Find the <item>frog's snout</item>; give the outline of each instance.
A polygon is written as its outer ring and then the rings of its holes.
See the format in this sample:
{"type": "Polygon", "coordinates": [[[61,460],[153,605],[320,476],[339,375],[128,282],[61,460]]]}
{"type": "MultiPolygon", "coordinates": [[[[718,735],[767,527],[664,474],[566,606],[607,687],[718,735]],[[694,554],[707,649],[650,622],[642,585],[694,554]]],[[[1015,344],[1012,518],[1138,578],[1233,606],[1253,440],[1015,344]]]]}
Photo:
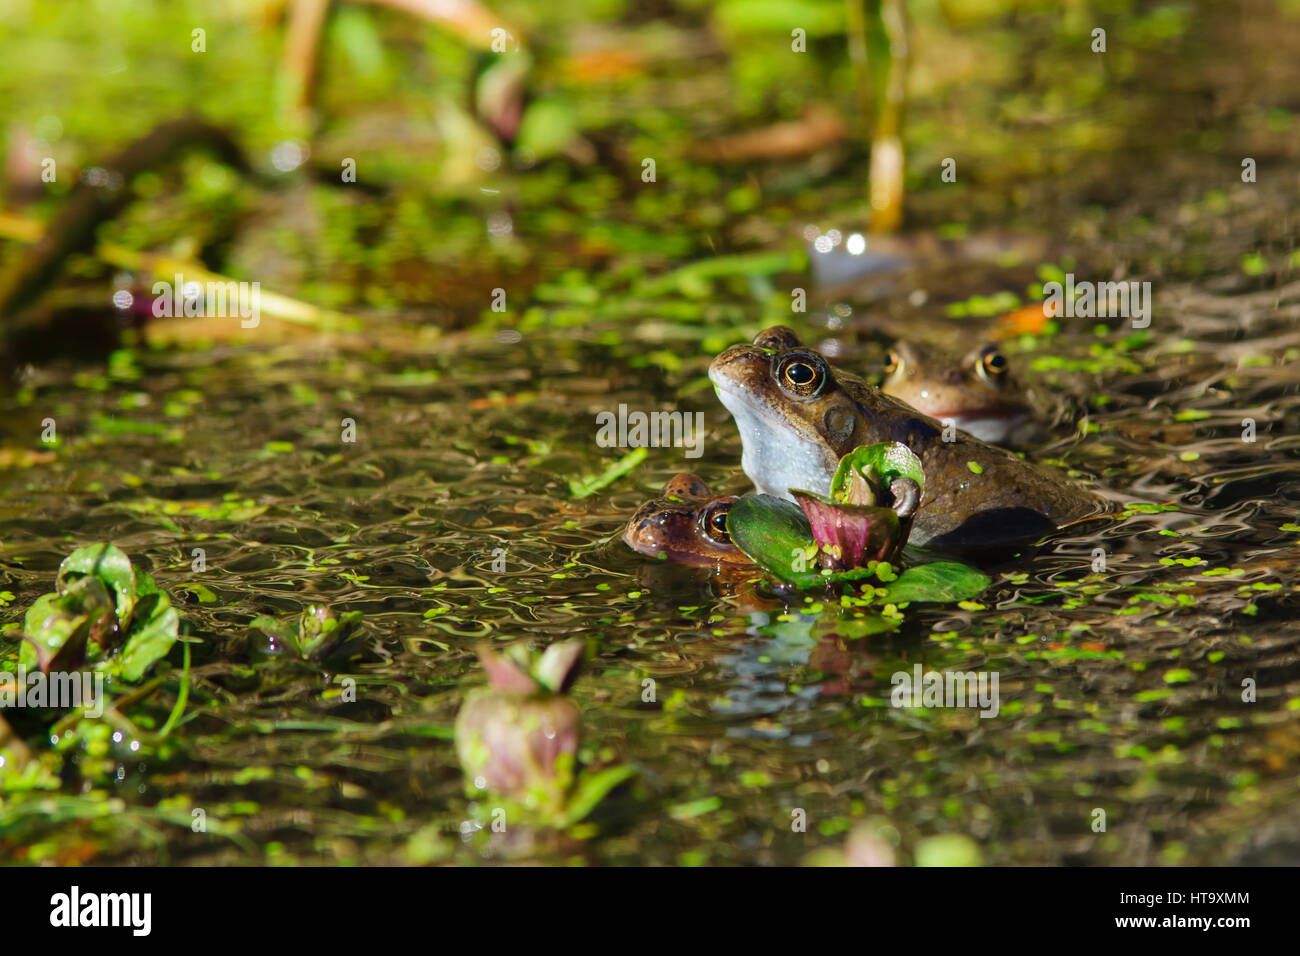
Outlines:
{"type": "Polygon", "coordinates": [[[763,355],[762,351],[754,346],[746,344],[738,344],[729,347],[715,357],[709,367],[709,375],[716,383],[718,374],[738,366],[752,364],[763,355]]]}

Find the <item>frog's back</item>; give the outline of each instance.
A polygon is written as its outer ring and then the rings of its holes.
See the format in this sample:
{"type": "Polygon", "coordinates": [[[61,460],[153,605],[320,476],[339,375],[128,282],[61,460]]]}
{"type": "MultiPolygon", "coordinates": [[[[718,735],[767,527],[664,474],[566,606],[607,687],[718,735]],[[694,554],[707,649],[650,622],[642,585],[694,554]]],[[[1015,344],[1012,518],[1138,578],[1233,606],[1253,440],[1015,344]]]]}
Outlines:
{"type": "Polygon", "coordinates": [[[1062,525],[1103,510],[1102,501],[1062,473],[1027,461],[1012,453],[954,429],[953,441],[944,441],[942,425],[903,402],[849,376],[840,377],[841,387],[861,406],[868,433],[857,444],[887,441],[902,442],[921,458],[927,486],[912,532],[912,543],[956,550],[986,549],[1040,537],[1062,525]]]}

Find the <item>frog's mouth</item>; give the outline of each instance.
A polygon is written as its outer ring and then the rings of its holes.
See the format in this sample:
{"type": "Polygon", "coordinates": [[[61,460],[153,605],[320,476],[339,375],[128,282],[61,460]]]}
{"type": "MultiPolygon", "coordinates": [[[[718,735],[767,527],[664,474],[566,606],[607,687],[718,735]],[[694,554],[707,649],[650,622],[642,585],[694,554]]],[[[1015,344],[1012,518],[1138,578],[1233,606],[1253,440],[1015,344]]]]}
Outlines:
{"type": "Polygon", "coordinates": [[[1023,418],[1027,413],[1023,407],[1005,404],[993,404],[981,406],[970,406],[952,410],[942,409],[932,412],[928,410],[925,414],[940,421],[950,418],[959,423],[964,420],[969,421],[983,420],[987,421],[998,420],[1007,420],[1015,418],[1023,418]]]}
{"type": "Polygon", "coordinates": [[[808,438],[765,404],[752,398],[749,391],[711,370],[710,376],[713,380],[719,399],[732,415],[742,439],[742,468],[759,493],[770,494],[793,500],[789,492],[792,488],[828,495],[836,464],[823,442],[808,438]]]}
{"type": "Polygon", "coordinates": [[[1006,442],[1029,417],[1027,412],[1007,409],[1005,414],[997,413],[993,414],[983,411],[934,417],[941,421],[951,420],[957,428],[983,441],[999,444],[1006,442]]]}

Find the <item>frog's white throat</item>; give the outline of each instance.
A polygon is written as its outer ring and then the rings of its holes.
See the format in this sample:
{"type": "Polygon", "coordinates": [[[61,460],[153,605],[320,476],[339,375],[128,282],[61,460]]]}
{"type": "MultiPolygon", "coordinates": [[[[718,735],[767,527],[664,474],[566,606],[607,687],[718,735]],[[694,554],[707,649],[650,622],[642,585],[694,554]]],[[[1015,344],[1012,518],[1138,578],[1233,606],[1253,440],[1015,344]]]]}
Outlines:
{"type": "Polygon", "coordinates": [[[788,490],[793,488],[827,496],[834,471],[834,462],[828,463],[826,451],[820,442],[808,439],[780,419],[751,401],[743,390],[720,378],[714,378],[716,390],[720,400],[735,420],[742,442],[742,468],[759,493],[770,494],[792,500],[788,490]]]}

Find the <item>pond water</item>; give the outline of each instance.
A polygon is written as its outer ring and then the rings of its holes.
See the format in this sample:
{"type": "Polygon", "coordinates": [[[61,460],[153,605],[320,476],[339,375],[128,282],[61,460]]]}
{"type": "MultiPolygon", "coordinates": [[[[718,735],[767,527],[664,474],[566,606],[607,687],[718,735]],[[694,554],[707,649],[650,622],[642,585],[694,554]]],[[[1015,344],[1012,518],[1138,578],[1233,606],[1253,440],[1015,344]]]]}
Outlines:
{"type": "MultiPolygon", "coordinates": [[[[826,289],[838,254],[799,253],[807,237],[863,227],[862,163],[844,158],[760,174],[708,173],[655,207],[598,167],[562,213],[549,208],[572,184],[552,166],[512,197],[456,207],[457,226],[511,209],[528,311],[495,317],[483,309],[506,255],[416,275],[447,294],[436,323],[410,304],[359,310],[361,332],[256,334],[203,347],[133,346],[100,361],[48,359],[21,368],[3,402],[7,443],[43,451],[0,472],[2,622],[17,622],[72,549],[113,541],[170,592],[194,641],[186,715],[166,740],[157,739],[181,688],[179,650],[112,720],[69,726],[37,712],[8,715],[49,772],[0,800],[0,859],[65,863],[478,863],[800,864],[866,820],[909,863],[926,837],[969,836],[986,864],[1135,864],[1300,863],[1300,589],[1300,266],[1295,135],[1248,185],[1224,130],[1252,128],[1246,86],[1222,80],[1221,61],[1270,63],[1272,90],[1286,89],[1297,43],[1244,16],[1225,29],[1208,12],[1190,36],[1196,69],[1172,51],[1129,74],[1128,120],[1103,149],[1086,134],[1114,105],[1097,107],[1058,154],[1023,103],[1007,105],[1039,148],[1016,155],[1001,138],[984,151],[1002,156],[957,200],[930,186],[917,192],[902,266],[826,289]],[[713,354],[780,321],[873,382],[894,336],[963,347],[997,337],[1048,429],[1028,457],[1063,466],[1118,504],[1115,513],[984,568],[994,582],[974,603],[910,606],[898,628],[874,634],[827,601],[783,600],[700,570],[645,561],[619,540],[627,517],[678,471],[696,471],[719,493],[745,493],[738,435],[705,376],[713,354]],[[639,770],[577,828],[490,830],[491,806],[467,800],[451,732],[464,693],[484,680],[474,649],[484,641],[542,646],[577,634],[592,655],[572,692],[583,711],[583,761],[639,770]],[[619,408],[704,413],[703,456],[661,447],[627,475],[580,499],[569,482],[600,473],[626,451],[598,446],[596,415],[619,408]],[[364,640],[338,670],[265,657],[247,625],[258,614],[290,614],[313,602],[364,613],[364,640]],[[1061,316],[1045,329],[1027,313],[1045,281],[1064,276],[1152,282],[1151,323],[1061,316]],[[998,673],[1000,709],[890,707],[893,674],[930,671],[998,673]],[[1228,90],[1212,123],[1186,119],[1203,105],[1185,75],[1228,90]],[[32,440],[48,417],[58,424],[54,455],[32,440]],[[789,311],[794,287],[809,290],[807,312],[789,311]]],[[[662,81],[672,103],[726,105],[726,84],[698,85],[702,64],[662,81]]],[[[938,166],[942,105],[915,126],[938,166]]],[[[13,666],[17,643],[0,638],[0,670],[13,666]]]]}
{"type": "MultiPolygon", "coordinates": [[[[19,608],[47,588],[60,559],[77,545],[110,540],[150,567],[196,634],[189,722],[159,747],[70,737],[62,790],[4,807],[8,848],[104,862],[276,860],[378,862],[512,858],[626,862],[795,863],[863,817],[879,821],[905,852],[933,833],[970,834],[989,863],[1295,862],[1300,832],[1296,795],[1298,470],[1296,361],[1300,277],[1278,286],[1241,273],[1241,243],[1209,236],[1189,243],[1205,261],[1200,278],[1160,282],[1150,332],[1064,319],[1059,334],[1005,340],[1019,374],[1068,413],[1032,457],[1058,461],[1113,492],[1130,510],[989,568],[995,584],[964,609],[914,605],[896,632],[865,635],[836,613],[741,596],[706,572],[645,562],[617,540],[627,516],[678,470],[695,470],[723,491],[744,492],[737,434],[703,377],[713,350],[754,333],[754,321],[705,328],[649,319],[615,337],[606,326],[427,341],[396,320],[375,319],[366,345],[342,337],[276,347],[220,346],[206,352],[120,351],[104,373],[69,363],[34,368],[7,416],[14,431],[49,413],[66,437],[52,469],[10,472],[4,485],[5,582],[19,608]],[[449,734],[464,689],[479,680],[473,649],[480,640],[546,642],[582,634],[596,653],[576,688],[590,762],[631,762],[642,771],[573,836],[493,837],[464,828],[489,810],[466,802],[449,734]],[[708,432],[701,459],[659,448],[631,475],[585,500],[571,497],[567,483],[613,460],[595,442],[595,414],[619,405],[704,411],[708,432]],[[365,651],[340,672],[257,658],[245,627],[254,614],[292,612],[312,600],[366,613],[365,651]],[[1001,712],[890,707],[891,674],[924,670],[998,672],[1001,712]],[[196,807],[210,822],[206,834],[186,826],[196,807]],[[341,699],[342,678],[356,679],[356,701],[341,699]],[[792,830],[793,811],[806,811],[808,833],[792,830]],[[1106,832],[1092,831],[1095,809],[1106,811],[1106,832]],[[204,549],[207,570],[193,571],[194,548],[204,549]],[[1243,418],[1256,421],[1254,441],[1243,440],[1243,418]],[[356,442],[340,440],[350,417],[356,442]]],[[[1013,288],[1032,265],[972,261],[953,250],[797,316],[811,341],[833,340],[845,368],[877,369],[891,323],[939,340],[963,327],[940,306],[980,278],[1013,288]]],[[[1268,230],[1266,194],[1229,197],[1238,231],[1268,230]]],[[[175,701],[175,674],[135,716],[156,728],[175,701]]]]}

